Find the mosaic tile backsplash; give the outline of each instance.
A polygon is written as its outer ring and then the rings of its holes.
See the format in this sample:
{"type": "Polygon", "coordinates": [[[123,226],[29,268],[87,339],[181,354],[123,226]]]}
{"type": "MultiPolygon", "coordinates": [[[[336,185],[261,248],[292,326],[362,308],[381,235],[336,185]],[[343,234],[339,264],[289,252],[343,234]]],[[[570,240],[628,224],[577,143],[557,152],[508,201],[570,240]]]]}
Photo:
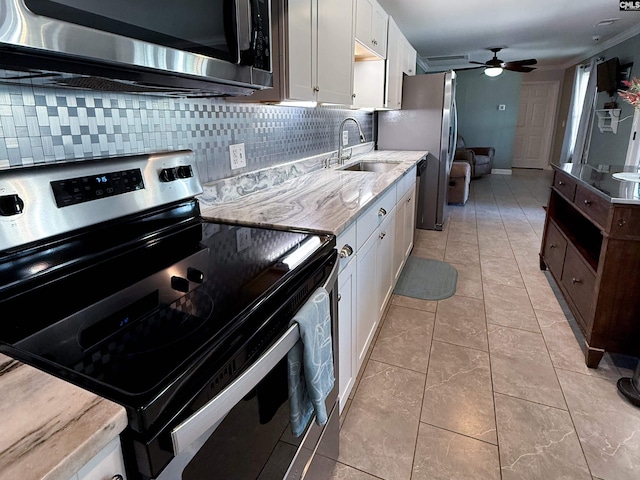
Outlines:
{"type": "MultiPolygon", "coordinates": [[[[340,122],[347,116],[354,116],[361,124],[367,141],[371,141],[373,134],[373,115],[367,112],[331,107],[311,108],[238,103],[221,99],[186,99],[8,85],[0,85],[0,169],[55,162],[119,155],[149,153],[168,150],[191,149],[196,153],[197,167],[203,182],[209,182],[285,163],[338,149],[338,130],[340,122]],[[247,167],[231,171],[228,146],[237,143],[245,143],[247,167]]],[[[346,122],[345,127],[349,132],[349,146],[360,143],[357,128],[353,122],[346,122]]]]}

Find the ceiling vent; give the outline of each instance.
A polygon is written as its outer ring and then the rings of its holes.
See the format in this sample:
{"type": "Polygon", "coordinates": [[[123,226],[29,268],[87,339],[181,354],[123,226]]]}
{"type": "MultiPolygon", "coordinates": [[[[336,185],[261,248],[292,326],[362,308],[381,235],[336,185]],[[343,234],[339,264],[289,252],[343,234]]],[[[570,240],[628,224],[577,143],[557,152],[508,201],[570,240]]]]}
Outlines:
{"type": "Polygon", "coordinates": [[[463,54],[461,55],[435,56],[431,57],[424,57],[424,61],[432,68],[437,67],[445,67],[458,65],[461,63],[467,63],[469,60],[469,54],[463,54]]]}

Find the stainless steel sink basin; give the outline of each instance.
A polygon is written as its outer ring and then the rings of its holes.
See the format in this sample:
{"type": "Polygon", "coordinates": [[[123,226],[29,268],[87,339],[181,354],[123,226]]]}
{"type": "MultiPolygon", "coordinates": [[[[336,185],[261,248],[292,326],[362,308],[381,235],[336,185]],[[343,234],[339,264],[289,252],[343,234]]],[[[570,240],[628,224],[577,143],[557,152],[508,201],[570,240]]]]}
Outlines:
{"type": "Polygon", "coordinates": [[[399,164],[395,162],[388,162],[366,161],[361,161],[345,167],[341,168],[341,170],[350,171],[362,171],[383,173],[393,169],[399,164]]]}

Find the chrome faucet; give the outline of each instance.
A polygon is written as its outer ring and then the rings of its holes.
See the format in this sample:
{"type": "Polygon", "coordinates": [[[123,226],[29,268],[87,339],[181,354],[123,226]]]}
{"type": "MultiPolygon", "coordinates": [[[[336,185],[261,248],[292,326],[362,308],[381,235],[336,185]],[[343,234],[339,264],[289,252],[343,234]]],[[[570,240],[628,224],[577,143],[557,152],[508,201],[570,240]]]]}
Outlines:
{"type": "Polygon", "coordinates": [[[346,117],[341,123],[338,130],[338,141],[339,145],[338,152],[338,164],[344,164],[345,160],[351,159],[351,150],[348,156],[345,156],[343,152],[342,138],[341,137],[344,126],[347,121],[352,120],[357,125],[359,132],[360,139],[360,143],[364,143],[366,140],[360,124],[356,118],[352,117],[346,117]]]}

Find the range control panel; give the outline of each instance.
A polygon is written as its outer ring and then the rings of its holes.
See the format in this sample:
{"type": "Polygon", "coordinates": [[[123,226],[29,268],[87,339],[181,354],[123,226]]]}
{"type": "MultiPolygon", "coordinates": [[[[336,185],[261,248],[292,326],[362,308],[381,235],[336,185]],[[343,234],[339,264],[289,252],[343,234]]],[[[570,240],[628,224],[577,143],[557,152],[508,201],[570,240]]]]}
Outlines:
{"type": "Polygon", "coordinates": [[[187,150],[66,162],[47,165],[0,170],[0,252],[75,230],[150,210],[180,201],[193,199],[203,191],[197,171],[194,152],[187,150]]]}
{"type": "Polygon", "coordinates": [[[53,191],[57,206],[61,208],[67,206],[129,192],[144,189],[144,184],[141,170],[137,168],[128,170],[90,175],[50,182],[53,191]]]}

